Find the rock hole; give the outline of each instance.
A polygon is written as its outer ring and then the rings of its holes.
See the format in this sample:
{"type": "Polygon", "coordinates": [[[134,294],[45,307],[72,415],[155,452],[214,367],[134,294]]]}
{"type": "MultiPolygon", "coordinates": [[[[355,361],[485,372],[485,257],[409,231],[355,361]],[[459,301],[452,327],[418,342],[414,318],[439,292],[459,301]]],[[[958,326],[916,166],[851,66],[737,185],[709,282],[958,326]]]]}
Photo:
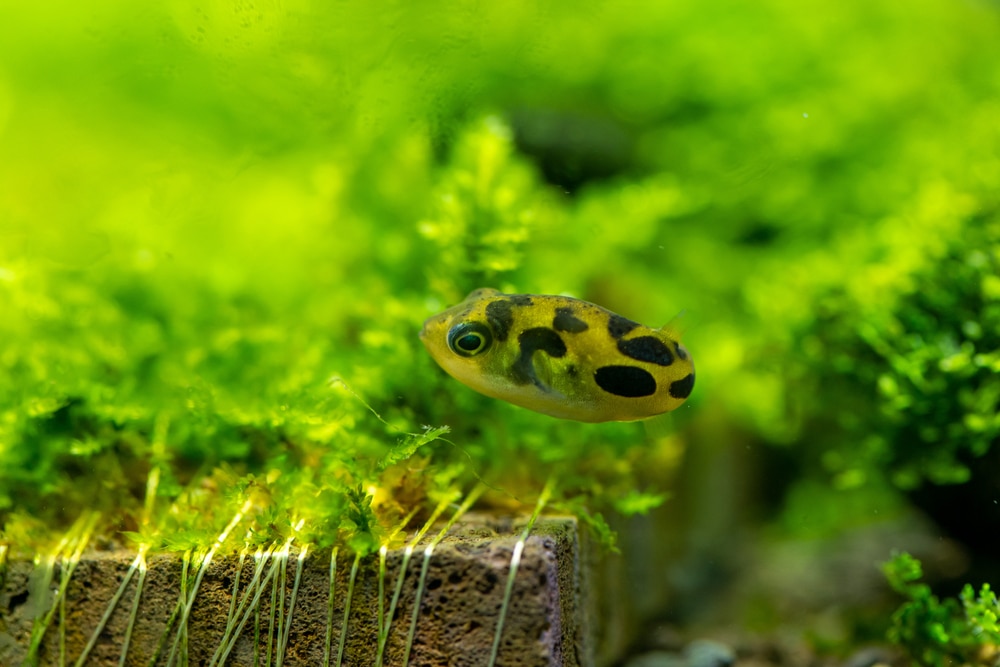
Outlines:
{"type": "Polygon", "coordinates": [[[499,581],[499,578],[496,572],[489,570],[481,579],[477,581],[475,587],[477,591],[483,594],[487,594],[491,592],[499,581]]]}
{"type": "Polygon", "coordinates": [[[28,590],[23,592],[10,596],[9,606],[9,610],[12,612],[24,604],[25,604],[29,596],[28,590]]]}
{"type": "Polygon", "coordinates": [[[460,583],[462,580],[462,576],[456,572],[451,572],[448,577],[448,582],[454,585],[460,583]]]}
{"type": "Polygon", "coordinates": [[[440,588],[443,582],[440,578],[435,578],[428,581],[427,586],[427,590],[435,590],[438,588],[440,588]]]}

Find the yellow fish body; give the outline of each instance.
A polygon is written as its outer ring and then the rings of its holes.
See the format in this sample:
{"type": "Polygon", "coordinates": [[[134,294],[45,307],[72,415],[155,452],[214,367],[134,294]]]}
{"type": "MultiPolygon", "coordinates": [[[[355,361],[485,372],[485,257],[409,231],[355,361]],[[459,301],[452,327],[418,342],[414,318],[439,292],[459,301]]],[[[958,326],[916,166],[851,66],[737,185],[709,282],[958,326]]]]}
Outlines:
{"type": "Polygon", "coordinates": [[[472,291],[464,301],[426,320],[420,336],[430,355],[448,374],[478,392],[551,416],[587,422],[628,421],[651,417],[678,408],[692,392],[695,377],[693,363],[687,350],[670,331],[646,327],[591,303],[564,296],[504,294],[494,289],[485,288],[472,291]]]}

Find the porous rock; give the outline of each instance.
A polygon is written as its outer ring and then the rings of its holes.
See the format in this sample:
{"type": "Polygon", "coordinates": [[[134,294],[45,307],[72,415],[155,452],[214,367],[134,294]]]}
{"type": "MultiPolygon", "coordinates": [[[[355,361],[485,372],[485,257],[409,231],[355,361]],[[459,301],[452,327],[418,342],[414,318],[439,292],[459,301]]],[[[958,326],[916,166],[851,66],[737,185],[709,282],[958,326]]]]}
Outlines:
{"type": "MultiPolygon", "coordinates": [[[[453,528],[431,555],[408,664],[435,667],[488,665],[513,553],[524,518],[500,520],[492,516],[471,514],[453,528]]],[[[589,640],[586,588],[580,563],[580,540],[575,518],[544,518],[537,523],[526,542],[503,627],[496,664],[509,666],[592,665],[594,652],[589,640]]],[[[60,664],[60,644],[64,642],[67,664],[76,662],[125,576],[136,554],[124,552],[87,553],[73,572],[66,594],[64,626],[57,612],[42,641],[39,664],[60,664]]],[[[254,575],[253,559],[248,557],[240,571],[238,554],[217,555],[205,572],[188,620],[186,640],[177,643],[189,665],[209,665],[226,630],[235,580],[239,571],[238,603],[250,586],[254,575]]],[[[179,600],[182,562],[178,555],[150,555],[125,665],[147,665],[162,645],[156,665],[166,665],[177,633],[164,631],[179,600]]],[[[305,558],[282,665],[323,665],[329,613],[330,550],[312,552],[305,558]]],[[[360,561],[344,638],[343,665],[370,667],[376,661],[379,600],[387,612],[404,559],[403,548],[387,552],[384,597],[379,597],[378,554],[360,561]]],[[[40,593],[31,585],[33,562],[13,559],[0,590],[0,665],[19,665],[25,659],[35,618],[50,608],[60,573],[57,565],[52,585],[40,593]]],[[[402,665],[426,541],[414,551],[407,565],[397,608],[390,621],[384,665],[402,665]]],[[[227,665],[254,665],[275,641],[271,632],[271,586],[262,594],[258,617],[252,613],[227,659],[227,665]]],[[[133,576],[85,664],[95,666],[118,665],[139,577],[133,576]]],[[[331,629],[330,664],[336,664],[353,557],[341,551],[338,559],[331,629]]],[[[293,551],[284,576],[284,611],[287,616],[295,577],[296,559],[293,551]]]]}

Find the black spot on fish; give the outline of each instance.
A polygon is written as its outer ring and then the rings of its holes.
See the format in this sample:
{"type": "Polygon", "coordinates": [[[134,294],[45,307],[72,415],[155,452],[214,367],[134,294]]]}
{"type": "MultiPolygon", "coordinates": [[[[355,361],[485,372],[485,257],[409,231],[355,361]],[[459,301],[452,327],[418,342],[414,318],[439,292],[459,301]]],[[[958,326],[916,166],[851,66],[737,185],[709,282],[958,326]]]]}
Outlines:
{"type": "Polygon", "coordinates": [[[513,324],[513,318],[512,307],[510,301],[506,299],[490,302],[486,308],[486,317],[493,330],[494,335],[497,340],[501,342],[505,341],[508,337],[510,329],[513,324]]]}
{"type": "Polygon", "coordinates": [[[579,373],[577,366],[571,365],[566,368],[566,372],[568,376],[572,377],[576,377],[579,373]]]}
{"type": "Polygon", "coordinates": [[[671,383],[669,390],[669,394],[674,398],[685,399],[689,396],[693,389],[695,378],[694,373],[691,373],[680,380],[671,383]]]}
{"type": "Polygon", "coordinates": [[[556,309],[553,323],[553,327],[558,331],[563,331],[571,333],[581,333],[589,328],[587,323],[575,316],[571,307],[561,307],[556,309]]]}
{"type": "Polygon", "coordinates": [[[608,331],[613,338],[618,339],[627,334],[640,325],[635,322],[616,314],[611,314],[608,325],[608,331]]]}
{"type": "Polygon", "coordinates": [[[675,342],[675,346],[677,357],[682,360],[686,360],[690,357],[685,347],[678,342],[675,342]]]}
{"type": "Polygon", "coordinates": [[[507,339],[513,323],[513,306],[529,306],[533,303],[530,297],[526,295],[509,295],[488,304],[486,308],[487,319],[493,328],[496,339],[501,342],[507,339]]]}
{"type": "Polygon", "coordinates": [[[637,367],[612,365],[598,368],[594,374],[594,378],[599,387],[609,393],[619,396],[632,398],[637,397],[650,396],[656,392],[656,382],[653,376],[645,370],[637,367]]]}
{"type": "Polygon", "coordinates": [[[520,349],[520,354],[511,369],[515,382],[519,384],[526,384],[530,382],[543,389],[547,389],[538,378],[533,363],[533,356],[538,350],[556,358],[563,357],[567,351],[566,345],[560,336],[554,331],[547,328],[540,327],[526,330],[518,338],[520,349]]]}
{"type": "Polygon", "coordinates": [[[617,347],[623,354],[634,359],[663,366],[670,366],[674,361],[673,355],[669,347],[656,337],[650,336],[643,336],[628,340],[618,340],[617,347]]]}

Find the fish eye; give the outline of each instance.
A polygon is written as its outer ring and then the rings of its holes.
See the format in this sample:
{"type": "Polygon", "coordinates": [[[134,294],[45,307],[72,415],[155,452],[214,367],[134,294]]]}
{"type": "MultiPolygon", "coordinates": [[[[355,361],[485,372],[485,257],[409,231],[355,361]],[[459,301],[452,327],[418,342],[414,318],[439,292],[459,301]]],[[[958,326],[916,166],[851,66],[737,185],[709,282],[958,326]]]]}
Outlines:
{"type": "Polygon", "coordinates": [[[481,323],[472,322],[455,325],[448,333],[448,344],[450,349],[458,355],[468,357],[477,355],[488,349],[492,342],[492,334],[488,327],[481,323]]]}

